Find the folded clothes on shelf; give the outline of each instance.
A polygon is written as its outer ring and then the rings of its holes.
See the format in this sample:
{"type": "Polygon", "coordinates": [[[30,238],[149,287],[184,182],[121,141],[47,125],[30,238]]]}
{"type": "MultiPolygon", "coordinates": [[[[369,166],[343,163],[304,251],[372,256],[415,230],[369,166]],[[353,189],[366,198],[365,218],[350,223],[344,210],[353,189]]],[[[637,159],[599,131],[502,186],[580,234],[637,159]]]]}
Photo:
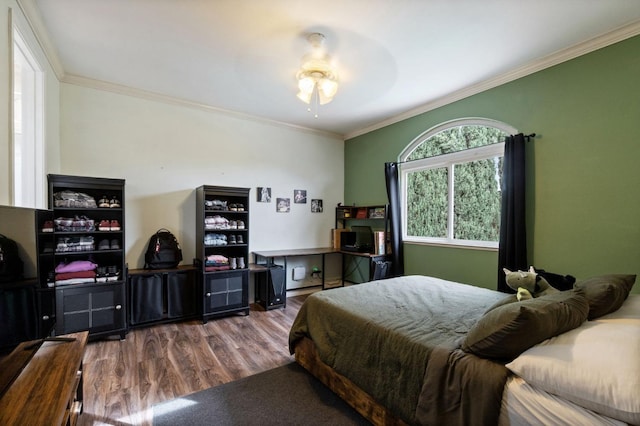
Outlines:
{"type": "Polygon", "coordinates": [[[55,207],[82,208],[97,208],[96,202],[94,198],[84,193],[65,190],[58,192],[54,193],[54,203],[55,207]]]}
{"type": "Polygon", "coordinates": [[[75,216],[74,218],[60,217],[54,220],[55,230],[61,232],[91,232],[95,230],[95,221],[85,216],[75,216]]]}

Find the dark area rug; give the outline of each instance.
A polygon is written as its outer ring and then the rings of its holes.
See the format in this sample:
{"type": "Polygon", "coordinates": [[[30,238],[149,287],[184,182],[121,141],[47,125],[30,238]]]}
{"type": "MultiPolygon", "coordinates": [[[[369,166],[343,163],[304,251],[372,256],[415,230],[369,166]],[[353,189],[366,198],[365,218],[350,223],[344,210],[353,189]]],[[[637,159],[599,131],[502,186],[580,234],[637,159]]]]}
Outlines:
{"type": "Polygon", "coordinates": [[[153,407],[153,422],[154,426],[169,425],[173,426],[210,425],[302,425],[306,426],[319,425],[369,425],[367,421],[330,390],[295,362],[284,366],[270,370],[229,383],[171,400],[153,407]]]}

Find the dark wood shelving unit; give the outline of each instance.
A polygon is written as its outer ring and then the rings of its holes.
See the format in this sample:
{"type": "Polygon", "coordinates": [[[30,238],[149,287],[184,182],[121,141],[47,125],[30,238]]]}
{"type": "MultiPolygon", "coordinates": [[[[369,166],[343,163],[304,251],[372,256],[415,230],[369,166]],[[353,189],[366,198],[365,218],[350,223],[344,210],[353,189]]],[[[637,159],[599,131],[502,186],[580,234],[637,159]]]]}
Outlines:
{"type": "Polygon", "coordinates": [[[55,296],[55,334],[59,335],[88,330],[89,338],[117,334],[124,340],[127,331],[126,314],[127,300],[125,288],[126,276],[125,251],[125,180],[119,179],[49,174],[48,179],[49,209],[53,212],[51,216],[39,218],[38,228],[39,278],[42,288],[48,288],[55,296]],[[92,261],[98,265],[97,276],[94,281],[75,284],[56,279],[55,269],[59,264],[76,261],[92,261]],[[95,201],[95,206],[90,202],[63,202],[55,195],[65,191],[84,194],[95,201]],[[45,232],[45,224],[51,220],[55,222],[53,230],[45,232]],[[85,244],[82,250],[76,250],[75,243],[78,239],[85,244]],[[110,207],[99,207],[102,199],[110,200],[110,207]],[[87,220],[93,220],[93,228],[87,224],[87,220]],[[108,221],[109,229],[104,229],[108,221]],[[64,217],[68,222],[60,221],[64,217]]]}
{"type": "Polygon", "coordinates": [[[198,267],[200,286],[202,293],[202,317],[203,323],[215,317],[237,313],[249,314],[249,230],[249,188],[202,185],[196,189],[196,258],[193,263],[198,267]]]}

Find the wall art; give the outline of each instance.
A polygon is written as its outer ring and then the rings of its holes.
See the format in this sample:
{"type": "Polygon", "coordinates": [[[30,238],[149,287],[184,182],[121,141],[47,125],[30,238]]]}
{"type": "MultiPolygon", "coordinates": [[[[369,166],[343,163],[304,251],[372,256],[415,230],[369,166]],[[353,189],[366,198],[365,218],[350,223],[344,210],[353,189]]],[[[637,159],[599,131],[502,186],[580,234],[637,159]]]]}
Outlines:
{"type": "Polygon", "coordinates": [[[307,191],[305,190],[301,190],[297,189],[295,190],[294,191],[294,203],[299,204],[306,204],[307,202],[307,191]]]}
{"type": "Polygon", "coordinates": [[[257,201],[260,202],[264,202],[268,203],[271,202],[271,188],[269,187],[257,187],[257,201]]]}
{"type": "Polygon", "coordinates": [[[290,198],[277,198],[276,207],[277,212],[289,212],[290,210],[290,198]]]}

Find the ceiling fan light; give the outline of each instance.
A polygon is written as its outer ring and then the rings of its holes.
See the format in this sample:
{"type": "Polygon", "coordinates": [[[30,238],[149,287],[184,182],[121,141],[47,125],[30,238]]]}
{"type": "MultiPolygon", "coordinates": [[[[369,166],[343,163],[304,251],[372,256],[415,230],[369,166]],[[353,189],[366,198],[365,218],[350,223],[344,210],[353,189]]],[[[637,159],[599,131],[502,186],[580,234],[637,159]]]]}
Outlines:
{"type": "Polygon", "coordinates": [[[320,89],[318,92],[318,101],[320,105],[324,105],[332,101],[332,98],[330,97],[325,96],[323,92],[320,89]]]}
{"type": "Polygon", "coordinates": [[[299,77],[298,86],[299,90],[304,93],[311,95],[313,91],[314,86],[316,83],[315,79],[313,77],[306,75],[304,75],[299,77]]]}
{"type": "Polygon", "coordinates": [[[318,33],[310,34],[308,39],[312,45],[314,49],[310,54],[303,56],[302,65],[296,76],[299,90],[297,97],[307,104],[311,104],[312,98],[316,109],[315,117],[317,118],[317,106],[326,104],[332,101],[338,89],[337,73],[331,64],[331,60],[323,46],[324,36],[318,33]]]}
{"type": "Polygon", "coordinates": [[[310,92],[308,93],[306,92],[301,91],[297,93],[297,97],[302,101],[306,103],[306,104],[310,104],[311,100],[312,93],[310,92]]]}
{"type": "Polygon", "coordinates": [[[326,98],[332,99],[335,95],[338,89],[338,85],[337,81],[327,78],[322,78],[319,82],[320,91],[326,98]]]}

